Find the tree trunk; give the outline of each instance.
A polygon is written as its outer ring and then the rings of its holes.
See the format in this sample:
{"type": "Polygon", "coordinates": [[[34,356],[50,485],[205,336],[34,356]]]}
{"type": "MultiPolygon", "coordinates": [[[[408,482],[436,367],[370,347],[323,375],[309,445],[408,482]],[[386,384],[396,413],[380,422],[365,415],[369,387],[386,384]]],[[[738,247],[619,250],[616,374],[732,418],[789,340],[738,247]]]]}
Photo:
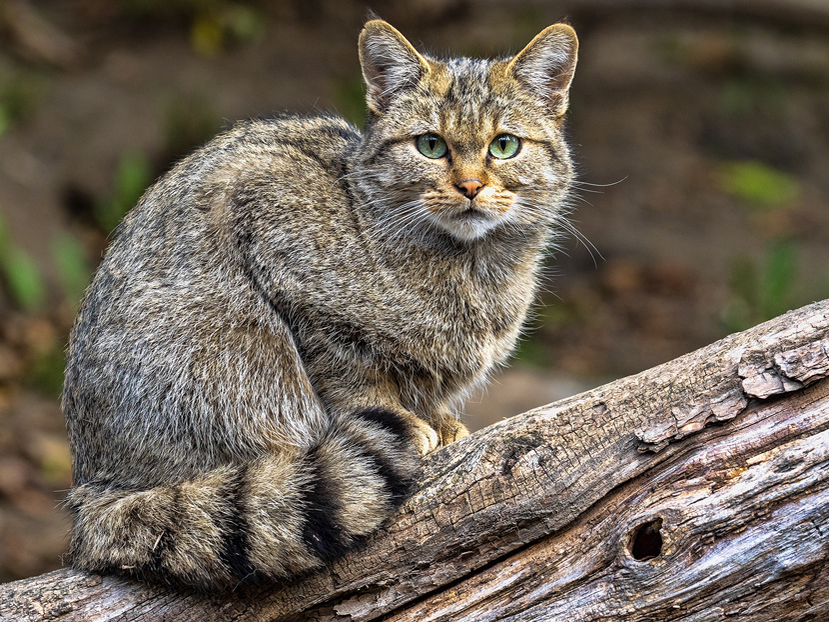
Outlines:
{"type": "Polygon", "coordinates": [[[66,569],[0,586],[0,618],[18,620],[273,620],[426,621],[545,620],[590,621],[829,620],[829,378],[829,314],[829,300],[797,310],[648,371],[496,424],[431,455],[424,462],[419,489],[390,522],[361,548],[324,570],[288,585],[246,588],[223,594],[203,595],[66,569]]]}

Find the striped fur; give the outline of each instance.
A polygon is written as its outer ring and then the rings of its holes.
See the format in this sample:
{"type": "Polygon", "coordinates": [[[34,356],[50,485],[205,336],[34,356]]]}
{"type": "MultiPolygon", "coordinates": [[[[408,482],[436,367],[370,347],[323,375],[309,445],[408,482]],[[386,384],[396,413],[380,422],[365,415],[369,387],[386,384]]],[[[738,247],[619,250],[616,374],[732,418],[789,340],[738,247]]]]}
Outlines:
{"type": "MultiPolygon", "coordinates": [[[[378,412],[364,411],[335,423],[308,452],[283,452],[244,464],[224,465],[190,479],[142,490],[123,489],[111,483],[93,481],[73,487],[68,500],[75,520],[69,555],[92,572],[119,572],[199,587],[230,586],[256,578],[281,579],[307,572],[338,556],[376,528],[404,498],[411,483],[409,476],[416,467],[416,453],[402,434],[402,424],[390,429],[371,416],[378,412]]],[[[395,421],[396,415],[386,412],[382,416],[395,421]]]]}
{"type": "Polygon", "coordinates": [[[467,433],[453,413],[465,396],[509,357],[533,298],[541,257],[563,219],[573,170],[560,128],[578,44],[569,26],[552,25],[512,60],[441,60],[423,57],[389,24],[372,20],[360,36],[360,54],[368,90],[369,121],[363,134],[337,117],[285,115],[241,123],[178,164],[149,190],[119,227],[80,308],[70,341],[63,401],[73,458],[74,486],[67,499],[74,517],[69,556],[76,567],[214,590],[253,580],[279,581],[313,570],[358,544],[396,510],[412,486],[421,456],[467,433]],[[514,158],[495,161],[486,153],[490,142],[503,131],[519,136],[523,147],[514,158]],[[429,160],[415,149],[416,137],[438,132],[448,144],[447,157],[429,160]],[[458,184],[472,177],[480,182],[478,197],[464,196],[458,184]]]}

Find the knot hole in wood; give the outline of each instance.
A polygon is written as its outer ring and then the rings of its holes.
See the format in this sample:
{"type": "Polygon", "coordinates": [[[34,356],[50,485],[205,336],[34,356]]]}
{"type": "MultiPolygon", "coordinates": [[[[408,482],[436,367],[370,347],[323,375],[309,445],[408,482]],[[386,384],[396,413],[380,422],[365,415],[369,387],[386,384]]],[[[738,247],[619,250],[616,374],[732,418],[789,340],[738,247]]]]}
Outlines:
{"type": "Polygon", "coordinates": [[[662,525],[662,518],[655,518],[648,522],[640,525],[633,530],[628,541],[628,551],[633,558],[638,561],[646,561],[657,557],[661,554],[663,543],[663,539],[660,532],[662,525]]]}

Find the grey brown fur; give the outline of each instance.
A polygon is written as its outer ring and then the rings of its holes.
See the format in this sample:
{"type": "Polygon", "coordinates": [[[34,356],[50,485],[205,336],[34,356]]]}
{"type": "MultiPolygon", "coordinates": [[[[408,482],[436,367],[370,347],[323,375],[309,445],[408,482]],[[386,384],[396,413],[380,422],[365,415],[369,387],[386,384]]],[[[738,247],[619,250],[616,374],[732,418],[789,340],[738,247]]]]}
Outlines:
{"type": "Polygon", "coordinates": [[[377,20],[367,23],[360,37],[360,54],[368,89],[369,120],[362,134],[339,117],[285,115],[241,123],[183,161],[151,188],[119,227],[81,307],[70,342],[63,401],[73,458],[74,485],[68,500],[74,519],[69,555],[76,567],[209,588],[229,587],[249,578],[284,579],[321,566],[376,529],[403,500],[422,455],[467,433],[452,412],[511,353],[534,294],[541,257],[562,217],[573,171],[560,128],[576,60],[577,40],[569,25],[550,26],[513,59],[442,61],[421,56],[387,23],[377,20]],[[487,153],[490,142],[504,132],[522,139],[517,156],[499,161],[487,153]],[[431,160],[418,151],[415,138],[428,132],[441,136],[448,146],[447,156],[431,160]],[[472,178],[480,191],[471,200],[460,185],[472,178]]]}

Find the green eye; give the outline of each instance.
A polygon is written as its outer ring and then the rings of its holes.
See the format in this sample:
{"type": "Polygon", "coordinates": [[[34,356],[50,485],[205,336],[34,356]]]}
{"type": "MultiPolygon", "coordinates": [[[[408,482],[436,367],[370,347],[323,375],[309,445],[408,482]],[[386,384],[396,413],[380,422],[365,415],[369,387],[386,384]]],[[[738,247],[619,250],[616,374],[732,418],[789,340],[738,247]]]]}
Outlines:
{"type": "Polygon", "coordinates": [[[494,157],[498,159],[508,159],[514,157],[520,149],[521,145],[520,139],[512,135],[506,134],[501,134],[494,139],[490,144],[489,149],[489,153],[494,157]]]}
{"type": "Polygon", "coordinates": [[[419,151],[425,156],[429,158],[436,159],[443,157],[447,153],[448,149],[444,140],[440,137],[434,134],[425,134],[416,138],[416,145],[419,151]]]}

